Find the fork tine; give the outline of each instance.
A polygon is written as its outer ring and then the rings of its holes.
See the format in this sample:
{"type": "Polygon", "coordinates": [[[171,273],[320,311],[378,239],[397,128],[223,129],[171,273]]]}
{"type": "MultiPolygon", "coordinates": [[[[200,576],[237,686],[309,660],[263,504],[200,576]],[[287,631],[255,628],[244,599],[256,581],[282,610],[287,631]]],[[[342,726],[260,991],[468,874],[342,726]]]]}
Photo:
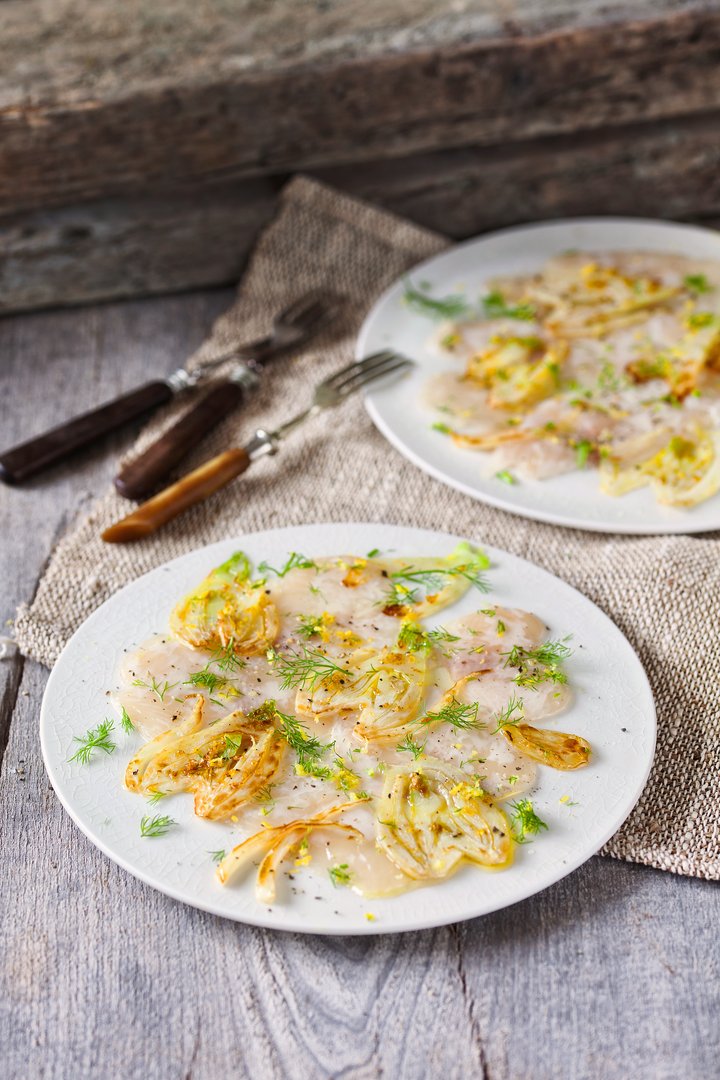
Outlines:
{"type": "Polygon", "coordinates": [[[342,397],[348,396],[372,382],[382,377],[411,367],[413,362],[406,358],[395,354],[369,368],[363,369],[335,388],[336,392],[342,397]]]}
{"type": "Polygon", "coordinates": [[[330,376],[325,381],[326,385],[337,390],[343,383],[365,371],[369,371],[375,366],[399,355],[391,350],[381,350],[362,359],[352,362],[330,376]]]}

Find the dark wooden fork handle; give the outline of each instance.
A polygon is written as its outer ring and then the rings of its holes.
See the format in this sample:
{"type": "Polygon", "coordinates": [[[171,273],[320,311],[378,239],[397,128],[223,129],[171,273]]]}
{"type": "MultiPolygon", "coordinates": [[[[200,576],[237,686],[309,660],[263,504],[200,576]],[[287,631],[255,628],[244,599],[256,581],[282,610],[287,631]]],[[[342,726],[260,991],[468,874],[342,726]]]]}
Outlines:
{"type": "Polygon", "coordinates": [[[0,478],[7,483],[20,483],[49,466],[62,460],[72,452],[88,444],[154,408],[170,400],[174,393],[167,381],[157,380],[148,383],[120,397],[69,421],[0,455],[0,478]]]}
{"type": "Polygon", "coordinates": [[[142,499],[163,484],[174,467],[226,416],[242,402],[244,394],[243,387],[237,382],[226,380],[218,383],[195,404],[184,413],[166,432],[119,472],[114,481],[117,492],[129,499],[142,499]]]}

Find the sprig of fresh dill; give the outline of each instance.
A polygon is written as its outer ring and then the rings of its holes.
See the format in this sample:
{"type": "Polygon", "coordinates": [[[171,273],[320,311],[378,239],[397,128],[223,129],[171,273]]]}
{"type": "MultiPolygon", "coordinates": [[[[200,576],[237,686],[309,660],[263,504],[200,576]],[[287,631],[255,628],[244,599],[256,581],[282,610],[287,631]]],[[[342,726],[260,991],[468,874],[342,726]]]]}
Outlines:
{"type": "Polygon", "coordinates": [[[473,729],[481,725],[478,719],[479,702],[464,705],[454,697],[436,713],[426,713],[422,719],[422,723],[437,722],[447,723],[454,728],[462,730],[473,729]]]}
{"type": "Polygon", "coordinates": [[[121,712],[120,723],[123,730],[126,734],[129,734],[136,729],[132,721],[124,706],[121,706],[121,712]]]}
{"type": "Polygon", "coordinates": [[[178,685],[178,683],[170,684],[166,679],[163,684],[152,675],[150,683],[138,678],[134,679],[132,685],[142,687],[151,690],[158,698],[162,702],[168,691],[178,685]]]}
{"type": "Polygon", "coordinates": [[[279,731],[290,747],[297,755],[298,763],[303,771],[322,778],[328,778],[332,772],[330,768],[319,764],[325,753],[333,747],[334,743],[324,744],[317,738],[309,733],[306,726],[297,717],[279,712],[276,708],[275,714],[279,723],[279,731]]]}
{"type": "Polygon", "coordinates": [[[208,852],[215,863],[220,863],[226,856],[226,851],[223,849],[219,849],[217,850],[208,852]]]}
{"type": "Polygon", "coordinates": [[[513,811],[510,816],[512,821],[513,837],[516,843],[520,844],[528,842],[528,835],[535,835],[543,830],[547,830],[548,826],[535,812],[531,801],[527,799],[522,799],[512,804],[513,811]]]}
{"type": "Polygon", "coordinates": [[[219,687],[225,686],[228,680],[223,676],[209,670],[209,662],[204,669],[190,674],[189,678],[185,681],[184,685],[206,688],[211,694],[219,687]]]}
{"type": "Polygon", "coordinates": [[[116,748],[116,744],[111,737],[111,733],[114,729],[114,719],[106,718],[94,728],[87,731],[84,737],[74,736],[74,741],[80,744],[75,752],[67,761],[77,761],[83,764],[87,764],[95,750],[100,750],[107,754],[113,753],[116,748]]]}
{"type": "Polygon", "coordinates": [[[447,578],[462,577],[481,592],[489,592],[489,585],[483,572],[489,568],[490,561],[484,552],[477,550],[468,562],[448,567],[440,567],[421,569],[410,564],[390,574],[391,586],[383,601],[384,605],[392,607],[416,603],[418,599],[418,592],[422,590],[425,595],[438,591],[442,588],[447,578]]]}
{"type": "Polygon", "coordinates": [[[231,637],[227,644],[215,650],[212,654],[206,668],[213,664],[223,671],[227,672],[240,670],[246,666],[246,661],[237,655],[234,650],[234,637],[231,637]]]}
{"type": "Polygon", "coordinates": [[[570,637],[560,640],[548,641],[533,649],[529,649],[517,645],[502,655],[506,657],[504,666],[518,669],[513,681],[519,686],[535,690],[541,684],[548,681],[560,684],[567,683],[567,676],[560,668],[561,663],[572,654],[572,650],[566,643],[570,637]]]}
{"type": "Polygon", "coordinates": [[[492,733],[494,734],[500,731],[504,728],[518,724],[524,718],[524,702],[513,694],[504,709],[497,712],[493,717],[497,724],[492,733]]]}
{"type": "Polygon", "coordinates": [[[315,689],[318,685],[335,674],[352,677],[352,673],[338,665],[321,651],[303,646],[301,652],[278,653],[274,648],[268,649],[266,656],[281,677],[281,684],[283,688],[315,689]]]}
{"type": "Polygon", "coordinates": [[[401,742],[397,744],[396,749],[400,752],[407,752],[411,753],[414,760],[416,760],[424,753],[425,747],[425,742],[419,743],[414,740],[409,733],[401,742]]]}
{"type": "Polygon", "coordinates": [[[263,560],[258,566],[258,571],[263,574],[271,573],[280,578],[284,578],[292,569],[318,569],[317,565],[314,561],[299,553],[295,552],[291,552],[289,557],[280,569],[273,567],[263,560]]]}
{"type": "Polygon", "coordinates": [[[156,789],[151,792],[148,796],[147,800],[150,805],[155,805],[164,798],[168,796],[171,793],[162,791],[163,790],[156,789]]]}
{"type": "Polygon", "coordinates": [[[417,313],[436,320],[453,319],[469,314],[471,309],[465,298],[457,294],[449,295],[443,298],[436,298],[431,296],[426,288],[421,285],[416,286],[408,279],[405,283],[405,289],[403,297],[404,302],[409,308],[417,313]]]}
{"type": "Polygon", "coordinates": [[[142,837],[154,837],[164,835],[172,826],[178,824],[175,820],[166,815],[156,815],[151,818],[148,814],[141,819],[140,828],[140,833],[142,837]]]}

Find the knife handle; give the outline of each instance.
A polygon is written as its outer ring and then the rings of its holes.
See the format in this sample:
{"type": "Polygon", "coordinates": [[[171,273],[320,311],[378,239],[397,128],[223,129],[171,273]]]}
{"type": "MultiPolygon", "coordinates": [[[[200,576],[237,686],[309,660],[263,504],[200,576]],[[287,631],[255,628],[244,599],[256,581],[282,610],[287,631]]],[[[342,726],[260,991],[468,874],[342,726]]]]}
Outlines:
{"type": "Polygon", "coordinates": [[[140,539],[152,533],[190,507],[203,500],[247,470],[253,460],[247,448],[234,448],[221,453],[138,507],[123,519],[106,529],[102,534],[102,540],[111,543],[126,543],[140,539]]]}
{"type": "Polygon", "coordinates": [[[10,484],[20,483],[51,465],[60,461],[72,452],[117,429],[146,412],[170,400],[175,392],[170,381],[155,380],[69,421],[0,455],[0,479],[10,484]]]}
{"type": "Polygon", "coordinates": [[[115,478],[114,485],[119,494],[129,499],[142,499],[162,484],[173,469],[218,423],[242,402],[244,395],[243,385],[234,381],[224,380],[218,383],[140,455],[124,467],[115,478]]]}

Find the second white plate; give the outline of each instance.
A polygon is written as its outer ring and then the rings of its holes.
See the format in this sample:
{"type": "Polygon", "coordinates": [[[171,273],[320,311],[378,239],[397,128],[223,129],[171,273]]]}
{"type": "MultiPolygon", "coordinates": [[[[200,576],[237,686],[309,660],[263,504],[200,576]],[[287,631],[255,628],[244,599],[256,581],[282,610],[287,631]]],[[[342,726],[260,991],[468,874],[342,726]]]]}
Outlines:
{"type": "MultiPolygon", "coordinates": [[[[422,387],[430,375],[447,369],[447,362],[427,347],[434,328],[429,320],[409,310],[403,301],[405,286],[403,278],[382,295],[364,322],[357,344],[358,358],[384,348],[395,348],[417,362],[417,369],[408,377],[366,392],[366,406],[376,426],[405,457],[439,480],[483,502],[539,521],[602,532],[637,534],[694,533],[720,529],[720,494],[689,511],[659,505],[648,488],[615,498],[600,493],[597,472],[574,472],[545,481],[526,481],[510,487],[492,475],[484,475],[482,455],[457,448],[446,437],[431,429],[432,415],[420,402],[422,387]]],[[[702,228],[636,219],[603,218],[570,220],[504,230],[462,243],[414,268],[409,277],[415,282],[427,283],[434,297],[462,292],[469,297],[482,296],[488,280],[495,276],[536,272],[551,256],[574,249],[596,252],[617,250],[654,251],[720,261],[720,234],[702,228]]]]}

